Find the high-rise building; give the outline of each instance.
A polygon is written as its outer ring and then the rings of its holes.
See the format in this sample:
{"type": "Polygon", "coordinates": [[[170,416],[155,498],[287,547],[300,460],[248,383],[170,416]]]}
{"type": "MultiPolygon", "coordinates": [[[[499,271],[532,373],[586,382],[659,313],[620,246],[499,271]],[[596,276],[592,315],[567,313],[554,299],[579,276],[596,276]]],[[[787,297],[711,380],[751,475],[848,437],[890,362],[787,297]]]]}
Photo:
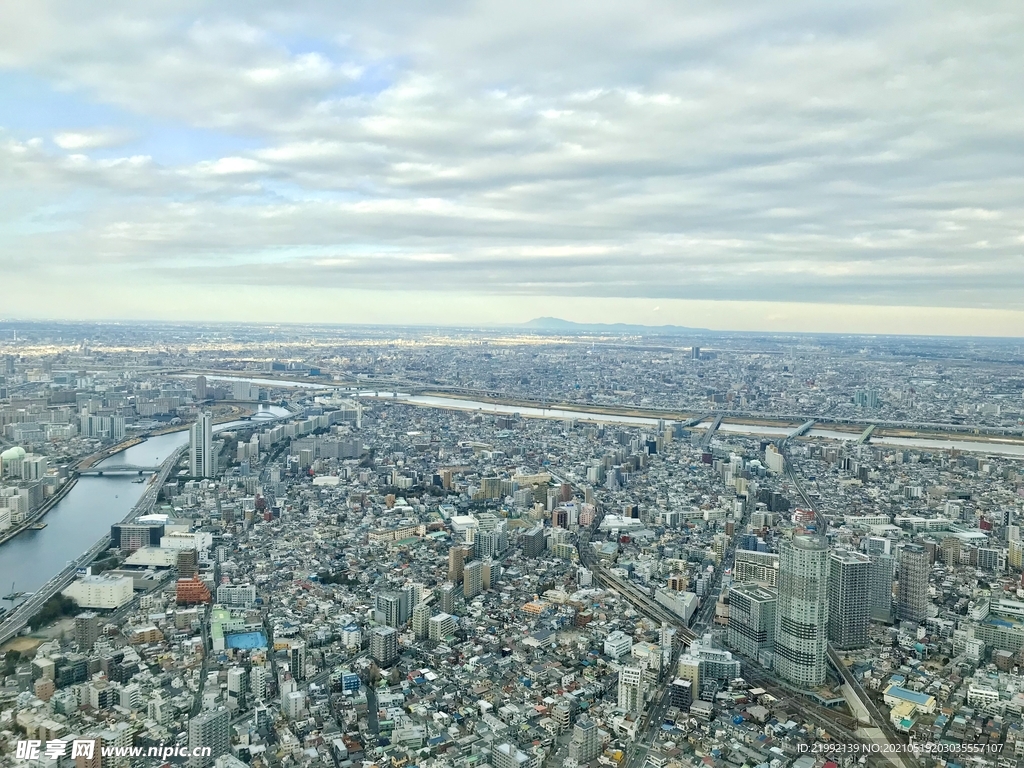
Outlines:
{"type": "Polygon", "coordinates": [[[672,683],[670,687],[670,700],[671,706],[686,710],[693,702],[693,684],[691,680],[687,679],[677,678],[672,683]]]}
{"type": "Polygon", "coordinates": [[[91,650],[99,637],[102,627],[102,621],[99,615],[93,612],[84,612],[77,615],[75,619],[75,638],[81,652],[91,650]]]}
{"type": "Polygon", "coordinates": [[[446,613],[441,613],[437,615],[429,618],[427,632],[428,637],[431,641],[442,642],[447,638],[454,635],[456,627],[455,617],[446,613]]]}
{"type": "Polygon", "coordinates": [[[930,568],[926,551],[922,546],[915,544],[906,544],[899,553],[898,594],[896,612],[898,620],[919,623],[927,617],[928,597],[928,576],[930,568]]]}
{"type": "Polygon", "coordinates": [[[189,758],[189,765],[194,768],[201,768],[212,765],[215,759],[221,755],[228,753],[230,749],[230,711],[224,708],[213,711],[205,711],[190,720],[188,726],[188,739],[190,751],[195,755],[196,751],[206,747],[210,747],[210,755],[205,757],[197,756],[189,758]]]}
{"type": "Polygon", "coordinates": [[[796,534],[790,539],[784,539],[780,546],[780,562],[778,578],[778,601],[776,611],[774,658],[775,669],[784,680],[802,687],[820,686],[825,681],[828,632],[828,558],[827,541],[823,536],[811,534],[796,534]]]}
{"type": "Polygon", "coordinates": [[[240,667],[231,667],[227,673],[227,700],[229,709],[237,710],[242,708],[244,704],[244,697],[246,689],[246,673],[244,669],[240,667]]]}
{"type": "Polygon", "coordinates": [[[431,609],[428,603],[420,603],[413,608],[412,615],[412,625],[414,636],[417,640],[423,640],[428,638],[428,623],[431,616],[431,609]]]}
{"type": "Polygon", "coordinates": [[[867,555],[846,550],[835,550],[829,556],[828,597],[828,639],[835,647],[841,649],[863,648],[869,644],[868,629],[871,610],[870,592],[871,572],[871,560],[867,555]]]}
{"type": "Polygon", "coordinates": [[[461,544],[449,548],[448,575],[448,580],[454,584],[458,584],[462,582],[464,565],[464,548],[461,544]]]}
{"type": "Polygon", "coordinates": [[[538,557],[544,550],[545,546],[545,542],[543,526],[538,524],[525,533],[522,538],[523,548],[523,552],[526,557],[538,557]]]}
{"type": "Polygon", "coordinates": [[[646,685],[643,666],[625,665],[619,669],[618,690],[618,707],[627,712],[641,712],[645,704],[646,685]]]}
{"type": "Polygon", "coordinates": [[[732,588],[729,592],[730,611],[728,629],[728,644],[744,656],[760,663],[762,652],[770,652],[774,645],[775,623],[777,596],[775,592],[755,583],[746,583],[732,588]]]}
{"type": "Polygon", "coordinates": [[[306,647],[304,642],[300,641],[293,641],[289,650],[289,668],[292,676],[295,680],[300,681],[305,680],[306,675],[305,671],[306,661],[306,647]]]}
{"type": "Polygon", "coordinates": [[[207,399],[208,395],[207,388],[207,380],[205,376],[198,375],[195,382],[196,400],[202,401],[207,399]]]}
{"type": "Polygon", "coordinates": [[[449,613],[454,613],[455,609],[455,602],[458,592],[457,587],[452,583],[447,583],[437,588],[437,596],[439,609],[444,612],[449,613]]]}
{"type": "Polygon", "coordinates": [[[477,537],[475,543],[475,556],[483,560],[497,558],[501,557],[508,547],[508,535],[505,529],[505,524],[501,523],[494,530],[486,531],[482,531],[477,537]]]}
{"type": "Polygon", "coordinates": [[[382,616],[385,624],[391,627],[402,627],[408,619],[409,611],[409,594],[403,590],[402,592],[389,592],[376,595],[376,604],[377,610],[382,616]]]}
{"type": "Polygon", "coordinates": [[[398,633],[393,627],[375,627],[370,636],[370,654],[379,666],[386,667],[391,665],[398,659],[398,633]]]}
{"type": "Polygon", "coordinates": [[[268,696],[268,680],[269,674],[268,670],[265,666],[257,665],[253,665],[250,670],[249,675],[249,690],[252,696],[255,701],[265,701],[268,696]]]}
{"type": "Polygon", "coordinates": [[[464,574],[463,572],[464,583],[463,587],[465,600],[470,600],[480,594],[483,589],[483,575],[482,571],[483,565],[481,561],[477,560],[469,563],[464,566],[464,574]]]}
{"type": "Polygon", "coordinates": [[[575,761],[577,765],[585,765],[598,757],[602,749],[597,726],[593,721],[586,717],[581,717],[576,723],[573,730],[573,735],[569,745],[569,758],[575,761]]]}
{"type": "Polygon", "coordinates": [[[211,412],[200,412],[195,422],[190,428],[190,473],[191,477],[212,478],[215,474],[213,447],[213,418],[211,412]]]}

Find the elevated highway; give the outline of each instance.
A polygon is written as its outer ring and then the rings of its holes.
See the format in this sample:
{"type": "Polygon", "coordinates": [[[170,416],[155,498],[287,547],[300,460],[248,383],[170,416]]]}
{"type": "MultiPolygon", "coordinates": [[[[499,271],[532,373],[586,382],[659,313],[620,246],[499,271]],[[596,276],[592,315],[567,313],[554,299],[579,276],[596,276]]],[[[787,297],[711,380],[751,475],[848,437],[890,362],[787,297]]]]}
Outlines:
{"type": "MultiPolygon", "coordinates": [[[[0,624],[0,644],[5,643],[20,633],[26,626],[30,618],[36,614],[50,598],[68,586],[76,577],[79,569],[85,567],[110,546],[110,535],[105,535],[82,555],[67,564],[65,568],[39,588],[31,597],[8,613],[0,624]]],[[[161,465],[156,480],[151,482],[139,500],[121,522],[128,522],[153,511],[160,489],[187,450],[187,446],[183,446],[171,454],[161,465]]]]}

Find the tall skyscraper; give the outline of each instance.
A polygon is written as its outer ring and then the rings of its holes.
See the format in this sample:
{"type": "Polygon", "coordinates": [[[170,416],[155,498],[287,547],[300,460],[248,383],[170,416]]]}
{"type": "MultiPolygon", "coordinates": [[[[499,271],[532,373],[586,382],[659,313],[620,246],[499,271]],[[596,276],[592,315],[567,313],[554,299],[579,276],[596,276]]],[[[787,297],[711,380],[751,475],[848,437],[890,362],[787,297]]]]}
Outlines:
{"type": "Polygon", "coordinates": [[[867,555],[845,550],[836,550],[829,554],[828,609],[828,639],[836,648],[845,649],[861,648],[868,645],[868,627],[871,609],[870,595],[871,561],[867,555]]]}
{"type": "Polygon", "coordinates": [[[195,385],[196,395],[196,400],[202,401],[207,399],[208,395],[207,388],[207,380],[205,376],[199,375],[196,379],[195,385]]]}
{"type": "Polygon", "coordinates": [[[828,558],[827,541],[822,535],[798,534],[781,542],[774,654],[775,669],[784,680],[802,687],[820,686],[825,681],[828,632],[828,603],[827,596],[828,558]]]}
{"type": "Polygon", "coordinates": [[[192,477],[212,478],[215,474],[212,434],[213,436],[213,418],[210,412],[200,412],[195,422],[190,428],[190,473],[192,477]]]}
{"type": "Polygon", "coordinates": [[[920,622],[927,616],[929,563],[927,553],[922,546],[915,544],[906,544],[899,554],[897,617],[900,621],[920,622]]]}
{"type": "Polygon", "coordinates": [[[230,711],[224,708],[213,711],[205,711],[190,720],[188,726],[188,736],[189,748],[193,751],[199,748],[209,747],[212,753],[207,757],[190,757],[188,765],[194,768],[204,768],[213,764],[216,757],[228,753],[230,749],[230,711]]]}
{"type": "Polygon", "coordinates": [[[731,588],[729,594],[730,613],[728,628],[728,644],[741,654],[755,661],[760,661],[761,652],[770,652],[774,645],[777,596],[774,591],[754,583],[747,583],[731,588]]]}

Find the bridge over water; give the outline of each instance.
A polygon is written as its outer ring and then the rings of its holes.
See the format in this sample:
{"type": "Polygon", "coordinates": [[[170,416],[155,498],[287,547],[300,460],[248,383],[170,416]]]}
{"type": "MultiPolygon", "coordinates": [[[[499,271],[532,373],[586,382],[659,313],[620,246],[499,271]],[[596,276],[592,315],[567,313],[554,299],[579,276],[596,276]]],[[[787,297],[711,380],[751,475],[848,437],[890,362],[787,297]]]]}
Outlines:
{"type": "Polygon", "coordinates": [[[103,465],[81,470],[79,471],[79,475],[86,476],[84,475],[102,476],[106,474],[155,474],[160,471],[161,467],[149,466],[143,466],[128,464],[113,464],[111,465],[103,465]]]}

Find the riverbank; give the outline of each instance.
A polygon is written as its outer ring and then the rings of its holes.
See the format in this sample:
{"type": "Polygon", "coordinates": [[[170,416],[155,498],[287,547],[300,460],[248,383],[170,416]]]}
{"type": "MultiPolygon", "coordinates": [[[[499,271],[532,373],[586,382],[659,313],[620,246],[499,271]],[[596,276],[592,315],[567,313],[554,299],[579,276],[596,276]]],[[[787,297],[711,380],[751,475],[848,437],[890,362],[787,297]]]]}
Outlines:
{"type": "Polygon", "coordinates": [[[59,488],[57,492],[43,503],[37,511],[28,517],[23,522],[0,535],[0,546],[24,532],[40,521],[43,516],[67,495],[78,480],[77,473],[71,477],[59,488]]]}
{"type": "Polygon", "coordinates": [[[119,453],[145,441],[147,435],[138,435],[124,440],[117,444],[101,450],[82,459],[75,464],[75,470],[92,468],[96,464],[104,460],[117,453],[119,453]]]}
{"type": "MultiPolygon", "coordinates": [[[[869,426],[876,425],[872,438],[916,438],[958,441],[969,440],[997,445],[1024,446],[1024,438],[1001,428],[975,427],[955,425],[923,425],[912,427],[903,427],[876,421],[832,420],[825,417],[816,420],[810,416],[778,417],[725,414],[723,423],[738,426],[796,429],[808,420],[815,420],[813,429],[824,429],[858,436],[869,426]]],[[[685,421],[704,416],[710,421],[718,414],[709,410],[705,413],[565,402],[547,402],[543,403],[515,398],[507,398],[451,393],[440,390],[424,390],[418,395],[457,401],[467,410],[472,410],[472,404],[477,403],[505,407],[578,414],[585,421],[588,415],[671,421],[685,421]]],[[[691,428],[697,431],[708,426],[703,422],[691,428]]],[[[553,415],[549,418],[565,418],[560,415],[553,415]]],[[[387,401],[387,397],[382,396],[378,398],[387,401]]],[[[442,403],[433,407],[445,407],[442,403]]],[[[452,408],[461,407],[453,403],[452,408]]]]}

